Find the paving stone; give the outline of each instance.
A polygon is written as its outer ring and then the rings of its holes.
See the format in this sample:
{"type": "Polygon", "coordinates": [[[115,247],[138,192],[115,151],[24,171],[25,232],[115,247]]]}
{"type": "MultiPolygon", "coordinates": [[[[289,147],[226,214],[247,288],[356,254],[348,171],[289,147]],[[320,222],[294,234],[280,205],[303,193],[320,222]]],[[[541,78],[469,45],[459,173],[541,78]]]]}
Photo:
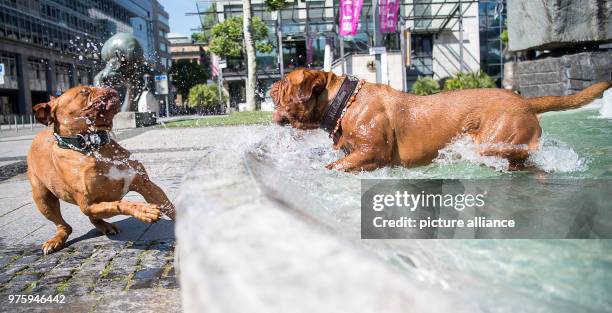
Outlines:
{"type": "Polygon", "coordinates": [[[12,264],[7,267],[8,268],[3,269],[3,273],[11,276],[16,274],[17,273],[22,271],[28,267],[28,265],[26,264],[16,265],[18,264],[12,264]]]}
{"type": "Polygon", "coordinates": [[[11,280],[11,279],[14,275],[3,273],[1,273],[0,276],[0,285],[4,284],[11,280]]]}
{"type": "Polygon", "coordinates": [[[11,262],[12,262],[12,257],[8,256],[1,256],[0,259],[0,268],[2,268],[11,262]]]}
{"type": "Polygon", "coordinates": [[[34,282],[32,281],[37,281],[41,275],[39,274],[21,274],[23,275],[18,275],[14,276],[11,282],[25,281],[34,282]]]}
{"type": "Polygon", "coordinates": [[[117,293],[118,293],[124,290],[127,283],[126,279],[101,279],[97,281],[93,291],[94,294],[117,293]]]}
{"type": "Polygon", "coordinates": [[[14,294],[20,293],[30,285],[32,283],[29,281],[11,281],[0,293],[5,295],[14,294]]]}
{"type": "Polygon", "coordinates": [[[133,281],[129,288],[134,289],[151,288],[154,284],[157,279],[161,274],[162,270],[161,268],[147,268],[137,271],[133,277],[133,281]]]}
{"type": "Polygon", "coordinates": [[[173,289],[178,288],[178,283],[175,277],[173,276],[166,276],[168,277],[161,278],[159,281],[159,285],[161,288],[168,289],[173,289]]]}
{"type": "Polygon", "coordinates": [[[40,255],[26,255],[13,262],[12,266],[29,265],[40,258],[40,255]]]}

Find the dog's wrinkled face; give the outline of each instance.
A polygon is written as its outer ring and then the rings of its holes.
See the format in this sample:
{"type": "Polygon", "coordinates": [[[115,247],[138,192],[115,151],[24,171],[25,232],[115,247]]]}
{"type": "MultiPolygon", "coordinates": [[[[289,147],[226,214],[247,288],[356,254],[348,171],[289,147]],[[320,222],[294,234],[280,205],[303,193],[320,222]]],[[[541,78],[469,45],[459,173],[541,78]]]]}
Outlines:
{"type": "Polygon", "coordinates": [[[114,89],[103,87],[78,86],[70,89],[65,92],[58,98],[52,98],[49,102],[39,104],[33,107],[37,121],[43,124],[48,125],[54,124],[55,130],[63,135],[71,135],[111,130],[113,117],[120,109],[120,101],[118,93],[114,89]]]}
{"type": "Polygon", "coordinates": [[[320,121],[317,120],[316,112],[317,106],[317,97],[325,88],[327,80],[325,72],[321,71],[305,69],[297,69],[288,74],[282,79],[274,83],[271,88],[270,94],[275,104],[275,110],[273,114],[273,121],[278,124],[282,125],[291,124],[294,128],[307,129],[317,128],[320,121]]]}

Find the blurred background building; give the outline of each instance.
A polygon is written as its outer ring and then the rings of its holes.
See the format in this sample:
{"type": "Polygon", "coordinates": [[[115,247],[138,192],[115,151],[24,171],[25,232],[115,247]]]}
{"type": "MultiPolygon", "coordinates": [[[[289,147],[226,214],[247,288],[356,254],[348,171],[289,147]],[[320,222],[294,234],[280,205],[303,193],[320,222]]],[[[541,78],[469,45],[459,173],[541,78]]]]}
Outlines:
{"type": "Polygon", "coordinates": [[[168,34],[168,39],[170,43],[170,47],[171,59],[172,63],[176,62],[180,60],[185,60],[196,63],[202,65],[205,63],[206,53],[207,49],[207,45],[203,43],[196,42],[189,36],[181,34],[175,33],[168,34]]]}
{"type": "Polygon", "coordinates": [[[4,83],[0,85],[0,115],[5,116],[11,114],[31,114],[33,105],[48,101],[50,96],[57,95],[73,86],[80,84],[91,84],[93,77],[100,68],[100,47],[112,35],[118,32],[127,32],[136,36],[143,47],[148,63],[157,72],[165,72],[170,65],[169,42],[166,35],[169,31],[168,16],[163,7],[155,0],[0,0],[0,63],[5,64],[4,83]]]}
{"type": "MultiPolygon", "coordinates": [[[[436,79],[442,79],[462,71],[466,72],[482,70],[493,77],[501,85],[505,44],[500,41],[500,34],[505,25],[506,13],[505,0],[405,0],[401,2],[399,23],[408,41],[405,72],[402,67],[401,40],[399,32],[383,35],[381,40],[387,51],[383,65],[386,69],[386,83],[397,89],[407,91],[419,77],[430,76],[436,79]]],[[[354,36],[340,37],[337,33],[339,10],[339,0],[299,0],[278,11],[269,11],[262,0],[252,0],[253,16],[258,16],[269,26],[269,41],[277,43],[279,31],[282,35],[282,65],[284,74],[298,67],[323,68],[325,60],[325,45],[331,50],[331,71],[356,75],[370,81],[376,81],[375,76],[374,56],[369,51],[373,44],[372,1],[364,0],[358,33],[354,36]]],[[[198,1],[197,6],[204,29],[208,26],[206,17],[213,15],[216,22],[222,22],[231,16],[242,16],[242,2],[238,0],[218,0],[214,1],[198,1]]],[[[223,77],[230,96],[231,105],[235,107],[244,100],[245,63],[243,58],[227,59],[227,68],[223,70],[223,77]]],[[[278,54],[276,48],[272,53],[257,53],[258,75],[260,93],[268,97],[269,86],[280,77],[281,71],[278,54]]]]}

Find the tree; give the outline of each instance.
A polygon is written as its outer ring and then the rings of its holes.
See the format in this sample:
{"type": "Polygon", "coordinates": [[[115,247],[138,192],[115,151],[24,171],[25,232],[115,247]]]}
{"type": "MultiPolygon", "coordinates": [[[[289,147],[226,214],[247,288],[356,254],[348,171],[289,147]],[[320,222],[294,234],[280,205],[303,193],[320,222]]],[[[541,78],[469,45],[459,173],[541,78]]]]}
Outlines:
{"type": "Polygon", "coordinates": [[[264,1],[266,5],[266,6],[269,11],[276,11],[283,8],[287,6],[287,4],[288,4],[286,0],[266,0],[264,1]]]}
{"type": "MultiPolygon", "coordinates": [[[[221,57],[240,57],[245,55],[246,51],[243,46],[244,38],[242,17],[232,17],[214,26],[211,30],[210,46],[209,44],[210,51],[221,57]]],[[[273,51],[273,46],[268,40],[268,26],[259,18],[255,16],[252,20],[252,29],[253,38],[257,51],[267,53],[273,51]]]]}
{"type": "Polygon", "coordinates": [[[209,110],[219,107],[221,103],[224,99],[219,100],[219,92],[218,85],[214,84],[199,84],[192,87],[189,91],[188,102],[188,106],[192,108],[199,108],[209,110]]]}
{"type": "Polygon", "coordinates": [[[247,69],[246,92],[246,111],[254,111],[256,108],[255,90],[257,81],[256,74],[256,61],[255,42],[253,36],[251,0],[243,0],[243,23],[244,43],[247,59],[247,69]]]}
{"type": "MultiPolygon", "coordinates": [[[[273,48],[272,44],[268,41],[268,29],[266,24],[257,17],[250,20],[250,13],[246,23],[243,23],[243,18],[237,17],[230,18],[216,25],[212,29],[212,34],[209,47],[212,52],[222,57],[247,57],[247,73],[246,90],[247,110],[255,110],[256,65],[255,49],[261,52],[270,52],[273,48]]],[[[250,2],[249,4],[249,13],[250,11],[250,2]]]]}
{"type": "Polygon", "coordinates": [[[178,93],[185,99],[188,95],[191,88],[195,85],[205,83],[209,78],[209,71],[207,71],[199,64],[190,62],[189,60],[178,60],[172,64],[169,74],[171,75],[173,84],[176,88],[178,93]]]}

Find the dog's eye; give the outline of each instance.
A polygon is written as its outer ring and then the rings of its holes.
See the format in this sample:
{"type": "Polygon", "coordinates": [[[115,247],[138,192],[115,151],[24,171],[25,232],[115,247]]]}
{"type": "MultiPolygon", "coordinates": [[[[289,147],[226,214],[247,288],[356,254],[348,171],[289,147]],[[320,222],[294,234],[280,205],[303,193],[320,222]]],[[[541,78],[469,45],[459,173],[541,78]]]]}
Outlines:
{"type": "Polygon", "coordinates": [[[85,88],[83,89],[81,89],[80,92],[82,94],[89,94],[90,92],[90,90],[85,88]]]}

